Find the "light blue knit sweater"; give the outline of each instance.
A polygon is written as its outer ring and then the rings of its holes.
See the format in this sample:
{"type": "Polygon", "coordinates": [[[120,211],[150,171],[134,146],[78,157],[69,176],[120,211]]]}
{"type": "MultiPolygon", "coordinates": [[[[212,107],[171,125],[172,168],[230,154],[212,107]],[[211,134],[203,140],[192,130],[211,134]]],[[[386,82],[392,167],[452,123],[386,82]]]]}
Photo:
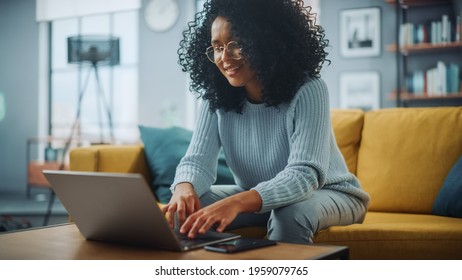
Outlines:
{"type": "Polygon", "coordinates": [[[320,79],[309,79],[298,91],[293,100],[276,108],[260,104],[246,103],[241,114],[219,110],[211,113],[207,103],[204,104],[188,150],[177,168],[172,190],[179,182],[191,182],[199,196],[207,192],[216,179],[217,160],[219,151],[222,146],[228,164],[235,178],[236,184],[247,190],[253,189],[258,192],[262,200],[261,213],[306,199],[315,189],[328,188],[351,194],[366,202],[369,200],[369,195],[362,191],[359,182],[353,174],[349,173],[345,162],[335,140],[331,124],[328,90],[325,83],[320,79]]]}

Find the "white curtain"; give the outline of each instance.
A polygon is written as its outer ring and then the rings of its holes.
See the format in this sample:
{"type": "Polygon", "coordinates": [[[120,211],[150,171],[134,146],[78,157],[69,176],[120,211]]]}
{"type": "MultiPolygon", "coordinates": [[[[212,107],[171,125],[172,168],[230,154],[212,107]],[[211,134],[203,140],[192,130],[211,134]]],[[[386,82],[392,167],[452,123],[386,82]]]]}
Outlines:
{"type": "Polygon", "coordinates": [[[49,21],[66,18],[106,13],[110,13],[133,10],[139,9],[141,6],[141,0],[36,0],[36,21],[49,21]]]}

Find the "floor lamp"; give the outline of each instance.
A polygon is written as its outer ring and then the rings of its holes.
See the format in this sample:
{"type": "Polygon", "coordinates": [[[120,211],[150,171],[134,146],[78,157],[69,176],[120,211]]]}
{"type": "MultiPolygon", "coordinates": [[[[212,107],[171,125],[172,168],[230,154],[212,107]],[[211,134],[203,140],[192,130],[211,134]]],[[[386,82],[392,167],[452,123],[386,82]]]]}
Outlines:
{"type": "MultiPolygon", "coordinates": [[[[78,64],[82,66],[88,66],[88,72],[78,96],[76,116],[71,127],[70,134],[65,143],[59,168],[62,171],[65,167],[65,158],[69,150],[76,131],[81,119],[81,112],[82,102],[85,96],[86,90],[91,73],[94,73],[97,86],[97,103],[100,131],[100,142],[103,142],[103,134],[102,107],[106,114],[108,122],[110,139],[114,142],[114,136],[112,114],[111,108],[105,98],[98,71],[100,66],[113,66],[119,64],[119,38],[111,36],[74,36],[67,38],[68,52],[68,63],[73,64],[78,64]]],[[[55,193],[51,191],[50,199],[44,221],[44,226],[48,224],[55,198],[55,193]]]]}
{"type": "Polygon", "coordinates": [[[67,38],[68,44],[68,62],[85,66],[85,64],[89,66],[87,75],[82,88],[79,93],[76,117],[71,128],[71,132],[69,140],[72,140],[77,126],[80,122],[82,102],[86,92],[86,89],[91,73],[94,73],[97,86],[97,92],[98,112],[100,131],[100,142],[103,142],[103,126],[101,108],[105,110],[108,119],[110,139],[114,141],[112,115],[112,111],[104,96],[104,93],[101,84],[98,70],[100,66],[113,66],[119,64],[119,39],[115,37],[99,36],[76,36],[67,38]]]}

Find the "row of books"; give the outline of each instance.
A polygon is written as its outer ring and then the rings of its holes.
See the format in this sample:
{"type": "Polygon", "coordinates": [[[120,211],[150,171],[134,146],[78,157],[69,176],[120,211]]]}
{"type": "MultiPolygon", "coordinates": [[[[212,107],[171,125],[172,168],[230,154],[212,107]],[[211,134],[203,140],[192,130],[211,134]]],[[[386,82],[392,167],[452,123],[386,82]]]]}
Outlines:
{"type": "Polygon", "coordinates": [[[442,15],[441,21],[431,21],[424,24],[405,23],[400,26],[400,47],[409,46],[417,44],[428,43],[437,44],[453,42],[460,42],[462,35],[461,17],[459,14],[455,20],[451,20],[448,15],[442,15]]]}
{"type": "Polygon", "coordinates": [[[460,69],[459,65],[452,63],[446,64],[443,62],[439,61],[435,67],[424,71],[421,70],[415,71],[407,76],[406,81],[406,90],[416,96],[445,96],[453,94],[458,94],[461,89],[460,69]]]}

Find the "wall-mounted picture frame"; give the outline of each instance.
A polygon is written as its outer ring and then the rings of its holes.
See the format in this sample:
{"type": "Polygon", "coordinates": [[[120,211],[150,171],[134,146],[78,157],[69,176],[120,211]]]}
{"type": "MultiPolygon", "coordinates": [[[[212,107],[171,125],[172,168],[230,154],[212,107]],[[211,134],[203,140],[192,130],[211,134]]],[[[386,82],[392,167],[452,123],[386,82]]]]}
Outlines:
{"type": "Polygon", "coordinates": [[[378,71],[362,71],[360,72],[345,72],[340,74],[340,108],[347,109],[361,109],[365,111],[380,109],[380,76],[378,71]]]}
{"type": "Polygon", "coordinates": [[[340,13],[340,47],[341,55],[346,58],[378,56],[381,54],[381,11],[379,7],[369,7],[371,8],[350,9],[342,10],[340,13]]]}

